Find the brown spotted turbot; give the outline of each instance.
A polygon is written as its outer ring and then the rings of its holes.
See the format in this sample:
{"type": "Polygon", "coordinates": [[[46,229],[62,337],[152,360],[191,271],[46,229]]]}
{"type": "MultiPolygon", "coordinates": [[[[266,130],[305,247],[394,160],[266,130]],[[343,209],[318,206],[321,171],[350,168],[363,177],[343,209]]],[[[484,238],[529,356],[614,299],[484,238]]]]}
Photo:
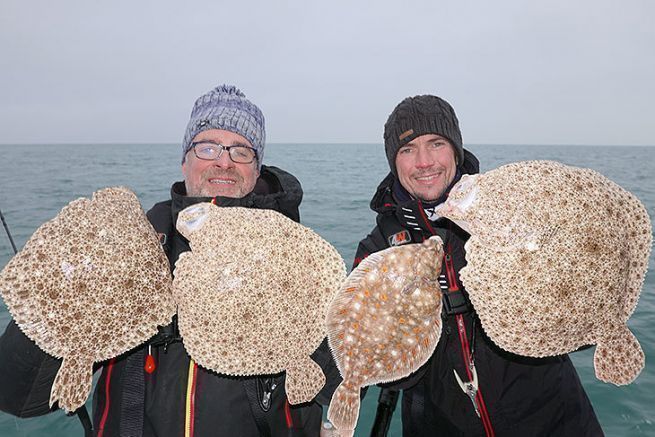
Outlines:
{"type": "Polygon", "coordinates": [[[325,319],[328,305],[346,277],[345,264],[335,248],[310,229],[295,222],[275,211],[235,207],[218,207],[208,202],[186,208],[179,215],[176,227],[190,242],[191,251],[183,253],[177,261],[174,273],[173,292],[178,305],[179,327],[187,353],[200,365],[220,373],[234,376],[272,374],[286,370],[286,391],[290,404],[311,401],[325,384],[325,377],[321,369],[310,357],[326,336],[325,319]]]}
{"type": "Polygon", "coordinates": [[[526,161],[507,165],[480,175],[464,176],[452,190],[447,201],[436,211],[456,222],[472,235],[466,245],[467,266],[459,273],[485,330],[495,343],[507,351],[531,357],[551,356],[571,352],[584,345],[597,344],[594,359],[596,375],[599,379],[619,385],[632,382],[644,366],[644,354],[637,340],[625,324],[635,309],[645,276],[652,242],[651,223],[644,205],[633,195],[597,172],[549,161],[526,161]]]}
{"type": "Polygon", "coordinates": [[[56,402],[67,411],[74,411],[86,401],[91,389],[93,364],[119,355],[142,343],[157,332],[157,325],[167,325],[175,311],[172,300],[170,268],[157,236],[145,215],[136,196],[126,188],[108,188],[95,192],[92,199],[80,198],[65,206],[56,217],[39,227],[19,253],[11,259],[0,274],[0,293],[19,328],[42,349],[49,354],[64,359],[51,389],[50,406],[56,402]]]}

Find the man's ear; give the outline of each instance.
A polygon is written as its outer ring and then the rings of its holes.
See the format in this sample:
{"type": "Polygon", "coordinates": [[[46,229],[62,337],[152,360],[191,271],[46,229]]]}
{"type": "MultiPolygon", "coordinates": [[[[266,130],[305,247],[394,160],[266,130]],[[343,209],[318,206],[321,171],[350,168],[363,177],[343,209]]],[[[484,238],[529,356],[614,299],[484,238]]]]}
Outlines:
{"type": "Polygon", "coordinates": [[[184,178],[186,181],[188,162],[186,155],[183,158],[183,160],[181,166],[181,171],[184,178]]]}

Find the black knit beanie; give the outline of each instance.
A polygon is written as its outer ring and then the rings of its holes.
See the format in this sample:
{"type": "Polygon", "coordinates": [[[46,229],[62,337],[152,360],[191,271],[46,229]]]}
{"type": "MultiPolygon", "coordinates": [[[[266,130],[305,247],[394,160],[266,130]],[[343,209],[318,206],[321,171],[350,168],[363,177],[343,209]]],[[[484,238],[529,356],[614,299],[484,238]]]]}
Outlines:
{"type": "Polygon", "coordinates": [[[418,137],[427,134],[438,134],[448,139],[454,147],[458,165],[462,164],[464,160],[464,154],[461,134],[455,112],[449,103],[439,97],[431,95],[422,95],[406,98],[396,106],[385,124],[384,133],[385,150],[392,174],[397,175],[395,161],[398,150],[404,145],[418,137]]]}

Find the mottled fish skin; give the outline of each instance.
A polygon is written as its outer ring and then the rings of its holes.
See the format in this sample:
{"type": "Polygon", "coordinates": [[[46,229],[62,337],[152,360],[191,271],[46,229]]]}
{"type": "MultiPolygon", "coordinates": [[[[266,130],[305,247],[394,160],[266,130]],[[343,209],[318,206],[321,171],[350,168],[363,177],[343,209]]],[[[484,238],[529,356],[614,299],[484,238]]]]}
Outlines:
{"type": "Polygon", "coordinates": [[[58,215],[38,228],[20,252],[8,263],[0,274],[0,293],[14,319],[23,332],[48,354],[64,359],[51,391],[50,405],[56,402],[67,411],[74,411],[86,401],[91,389],[93,363],[113,358],[141,344],[157,332],[157,325],[167,325],[175,312],[171,289],[172,283],[169,265],[156,233],[148,221],[135,195],[125,187],[99,189],[91,199],[80,198],[65,206],[58,215]]]}
{"type": "Polygon", "coordinates": [[[410,374],[426,362],[434,350],[441,332],[441,292],[438,282],[443,255],[442,240],[438,237],[432,237],[423,243],[392,247],[369,256],[352,272],[330,306],[327,319],[328,341],[344,381],[334,393],[328,412],[328,418],[340,432],[353,431],[358,418],[360,387],[400,379],[410,374]]]}
{"type": "Polygon", "coordinates": [[[295,404],[312,400],[324,385],[326,379],[319,366],[309,358],[326,336],[325,319],[328,305],[346,278],[345,263],[334,247],[310,229],[291,220],[276,211],[236,207],[218,207],[209,203],[201,203],[183,210],[179,215],[176,227],[190,242],[191,251],[182,254],[176,263],[173,293],[178,304],[179,326],[186,350],[199,365],[223,374],[239,376],[273,374],[287,370],[286,391],[290,403],[295,404]]]}
{"type": "Polygon", "coordinates": [[[440,214],[463,225],[472,235],[466,245],[467,266],[461,270],[460,275],[486,332],[494,342],[507,351],[531,357],[553,356],[573,351],[584,345],[597,344],[594,362],[598,379],[619,385],[631,383],[643,368],[645,360],[641,346],[625,325],[636,306],[646,273],[652,244],[651,222],[645,207],[635,196],[595,171],[573,167],[550,161],[528,161],[507,165],[480,175],[472,181],[463,181],[453,188],[447,202],[436,209],[440,214]]]}

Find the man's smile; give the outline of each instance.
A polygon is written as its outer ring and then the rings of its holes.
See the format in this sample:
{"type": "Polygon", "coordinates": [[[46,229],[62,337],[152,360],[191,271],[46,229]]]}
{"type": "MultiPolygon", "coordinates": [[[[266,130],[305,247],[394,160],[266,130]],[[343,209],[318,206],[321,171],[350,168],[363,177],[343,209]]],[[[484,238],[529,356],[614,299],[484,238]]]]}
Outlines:
{"type": "Polygon", "coordinates": [[[235,181],[231,179],[213,178],[211,178],[207,181],[211,184],[231,184],[231,185],[235,184],[235,181]]]}
{"type": "Polygon", "coordinates": [[[430,184],[435,182],[440,178],[442,177],[443,173],[443,171],[438,171],[432,173],[419,176],[414,176],[415,180],[422,184],[430,184]]]}

